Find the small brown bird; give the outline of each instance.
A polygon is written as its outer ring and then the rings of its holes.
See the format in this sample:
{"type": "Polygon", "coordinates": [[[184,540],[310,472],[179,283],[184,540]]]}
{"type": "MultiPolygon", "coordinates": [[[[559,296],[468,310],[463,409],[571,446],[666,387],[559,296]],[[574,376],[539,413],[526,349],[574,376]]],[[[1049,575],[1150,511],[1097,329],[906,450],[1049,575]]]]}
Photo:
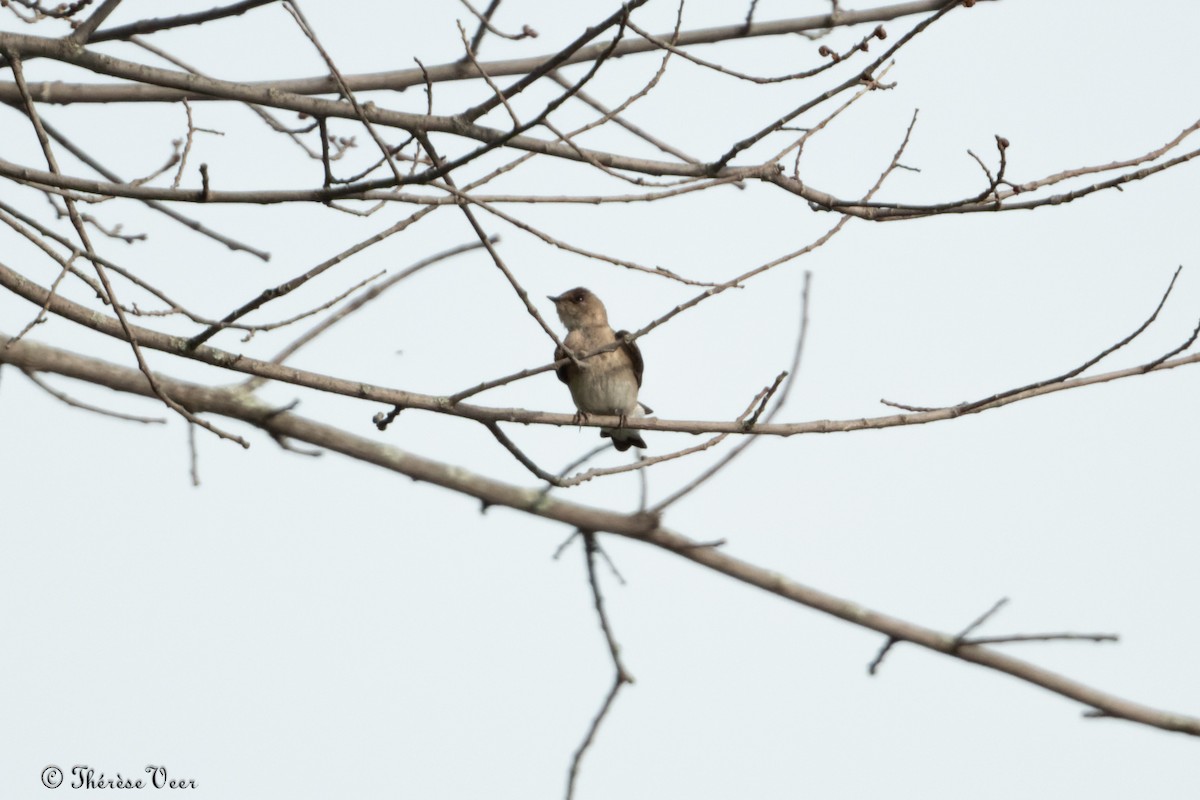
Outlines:
{"type": "MultiPolygon", "coordinates": [[[[628,417],[639,417],[651,410],[639,403],[637,397],[643,374],[643,359],[636,344],[623,341],[617,348],[582,360],[580,364],[572,362],[556,369],[557,377],[569,387],[579,418],[584,419],[590,414],[618,415],[623,422],[628,417]]],[[[614,332],[608,322],[606,310],[602,302],[588,289],[580,287],[548,299],[554,302],[557,313],[568,332],[563,344],[578,356],[621,340],[627,335],[626,331],[614,332]]],[[[601,428],[601,437],[611,438],[617,451],[627,451],[631,445],[645,450],[646,445],[638,431],[624,428],[601,428]]],[[[553,355],[556,361],[565,357],[567,353],[559,346],[553,355]]]]}

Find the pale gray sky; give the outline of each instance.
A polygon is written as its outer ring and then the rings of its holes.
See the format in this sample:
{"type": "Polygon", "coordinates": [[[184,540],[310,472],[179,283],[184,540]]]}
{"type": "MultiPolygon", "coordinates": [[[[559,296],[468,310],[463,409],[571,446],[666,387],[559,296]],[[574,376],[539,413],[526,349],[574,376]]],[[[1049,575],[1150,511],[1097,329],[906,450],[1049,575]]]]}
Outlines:
{"type": "MultiPolygon", "coordinates": [[[[38,775],[48,763],[140,778],[147,763],[196,781],[198,798],[561,797],[568,763],[612,680],[577,544],[551,560],[569,529],[474,501],[327,453],[317,460],[287,453],[249,427],[250,451],[199,434],[200,488],[190,485],[186,424],[152,404],[50,377],[55,386],[105,406],[170,417],[165,427],[116,422],[61,405],[10,368],[0,371],[0,638],[5,642],[0,700],[0,795],[45,797],[38,775]]],[[[1195,476],[1200,370],[1192,367],[1055,395],[932,426],[763,441],[666,517],[671,528],[821,589],[924,625],[955,632],[1003,596],[1012,601],[982,632],[1114,632],[1120,644],[1008,644],[1009,652],[1135,702],[1200,714],[1195,476]]],[[[906,645],[895,648],[874,679],[865,673],[883,638],[611,535],[601,540],[628,583],[602,572],[610,618],[636,684],[623,691],[582,767],[578,798],[840,798],[1187,797],[1200,791],[1195,740],[1122,722],[1081,718],[1083,707],[1023,683],[906,645]]],[[[1100,370],[1142,363],[1182,343],[1200,316],[1194,165],[1054,209],[881,224],[854,222],[824,248],[693,309],[644,339],[644,398],[663,418],[730,419],[791,360],[804,269],[813,271],[808,345],[784,420],[888,414],[880,399],[943,406],[1055,375],[1080,364],[1138,327],[1183,263],[1175,293],[1151,330],[1100,370]]],[[[863,193],[892,156],[915,108],[921,109],[909,151],[881,197],[926,202],[972,195],[983,186],[969,148],[994,165],[994,134],[1007,136],[1013,180],[1138,156],[1194,123],[1196,4],[1006,0],[956,12],[904,49],[888,76],[896,88],[866,96],[805,148],[805,182],[844,197],[863,193]]],[[[295,357],[297,366],[382,385],[440,394],[548,360],[553,348],[484,254],[475,251],[411,279],[295,357]]],[[[645,206],[510,207],[574,244],[714,281],[807,244],[836,219],[777,189],[752,184],[645,206]]],[[[187,208],[188,213],[273,253],[269,264],[224,249],[123,201],[93,211],[151,239],[131,246],[103,239],[100,250],[216,316],[401,218],[403,206],[364,219],[301,207],[187,208]]],[[[813,94],[805,83],[753,88],[679,61],[629,118],[703,159],[813,94]]],[[[455,18],[474,28],[461,4],[307,3],[303,11],[346,74],[452,61],[462,53],[455,18]]],[[[585,284],[603,298],[617,327],[637,328],[694,294],[694,289],[553,250],[510,226],[482,217],[533,298],[585,284]]],[[[263,395],[340,427],[525,486],[534,481],[478,424],[408,411],[382,435],[370,425],[375,406],[273,385],[263,395]]],[[[319,75],[324,68],[279,6],[152,41],[228,80],[319,75]]],[[[208,162],[223,188],[319,185],[321,169],[239,107],[193,103],[196,124],[227,133],[198,137],[192,163],[208,162]]],[[[124,176],[159,167],[183,129],[182,110],[118,105],[44,110],[124,176]]],[[[269,317],[304,309],[364,278],[474,238],[452,208],[336,269],[269,317]]],[[[552,52],[615,5],[505,0],[497,24],[538,29],[538,40],[484,42],[485,60],[552,52]]],[[[817,45],[792,36],[704,48],[696,53],[757,74],[785,74],[811,65],[817,45]]],[[[564,465],[597,443],[594,429],[512,428],[510,435],[548,468],[564,465]]],[[[491,405],[570,411],[566,388],[546,374],[478,398],[491,405]]],[[[584,170],[547,164],[496,182],[494,190],[560,193],[599,183],[584,170]]],[[[30,337],[129,364],[129,349],[55,318],[30,337]]],[[[613,103],[654,74],[660,58],[646,54],[615,62],[589,91],[613,103]]],[[[570,499],[627,510],[637,506],[637,479],[623,475],[569,490],[570,499]]],[[[36,138],[19,113],[2,110],[0,157],[41,167],[36,138]]],[[[0,259],[49,284],[56,270],[4,228],[0,259]]],[[[650,495],[662,498],[711,462],[708,455],[651,469],[650,495]]],[[[685,29],[740,21],[743,6],[692,3],[684,11],[685,29]]],[[[151,364],[174,377],[227,381],[208,368],[152,352],[151,364]]],[[[0,332],[15,334],[37,309],[0,292],[0,332]]],[[[293,337],[285,330],[244,344],[231,332],[218,345],[268,356],[293,337]]],[[[634,19],[654,32],[671,28],[676,5],[652,0],[634,19]]],[[[434,109],[452,112],[487,87],[441,84],[434,109]]],[[[757,19],[823,12],[828,3],[760,2],[757,19]]],[[[2,183],[0,199],[53,218],[36,193],[2,183]]],[[[162,4],[126,0],[108,24],[163,14],[162,4]]],[[[84,80],[81,72],[31,60],[29,80],[84,80]]],[[[375,96],[386,107],[424,110],[423,91],[375,96]]],[[[647,433],[655,454],[694,441],[681,434],[647,433]]],[[[366,136],[347,121],[333,132],[359,137],[358,159],[371,159],[366,136]]],[[[602,132],[587,143],[630,148],[629,140],[602,132]]],[[[131,58],[150,58],[126,45],[98,49],[131,58]]],[[[563,126],[585,119],[581,109],[563,106],[563,126]]],[[[36,33],[3,13],[2,30],[36,33]]],[[[844,30],[832,38],[843,47],[863,34],[844,30]]],[[[916,22],[887,23],[892,38],[916,22]]],[[[67,157],[64,172],[89,174],[67,157]]]]}

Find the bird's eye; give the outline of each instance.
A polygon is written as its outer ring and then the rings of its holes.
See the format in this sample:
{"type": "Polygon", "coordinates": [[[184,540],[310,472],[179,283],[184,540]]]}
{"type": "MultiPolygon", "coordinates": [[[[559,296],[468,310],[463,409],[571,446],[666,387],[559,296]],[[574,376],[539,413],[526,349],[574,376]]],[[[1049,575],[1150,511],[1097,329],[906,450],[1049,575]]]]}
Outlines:
{"type": "Polygon", "coordinates": [[[584,300],[584,296],[581,294],[577,294],[572,298],[575,303],[582,303],[584,300]]]}

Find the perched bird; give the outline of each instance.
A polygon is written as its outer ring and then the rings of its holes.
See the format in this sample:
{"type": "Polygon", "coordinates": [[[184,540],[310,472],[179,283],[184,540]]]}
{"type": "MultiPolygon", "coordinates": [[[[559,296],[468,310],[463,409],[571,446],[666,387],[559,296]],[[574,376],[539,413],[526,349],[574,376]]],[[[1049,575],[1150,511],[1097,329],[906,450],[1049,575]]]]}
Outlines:
{"type": "MultiPolygon", "coordinates": [[[[623,423],[627,417],[640,417],[651,410],[639,403],[637,398],[643,375],[643,359],[635,343],[623,341],[626,331],[614,332],[608,322],[606,310],[602,302],[588,289],[579,287],[549,299],[554,303],[559,318],[568,330],[564,343],[577,357],[621,340],[615,349],[583,359],[577,364],[573,361],[556,369],[557,377],[569,387],[580,420],[591,414],[618,415],[623,423]]],[[[638,430],[620,428],[601,428],[601,437],[611,438],[617,451],[627,451],[631,445],[645,450],[646,445],[638,430]]],[[[556,361],[567,356],[562,347],[557,347],[554,356],[556,361]]]]}

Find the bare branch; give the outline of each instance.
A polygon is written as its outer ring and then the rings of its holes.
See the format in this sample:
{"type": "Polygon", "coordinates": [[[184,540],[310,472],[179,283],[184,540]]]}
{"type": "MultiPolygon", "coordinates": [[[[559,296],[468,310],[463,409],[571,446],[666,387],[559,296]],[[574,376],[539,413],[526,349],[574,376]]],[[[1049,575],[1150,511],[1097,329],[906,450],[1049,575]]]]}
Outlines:
{"type": "MultiPolygon", "coordinates": [[[[44,381],[34,372],[30,370],[22,370],[23,374],[33,383],[47,393],[69,406],[83,410],[118,419],[146,424],[165,424],[166,420],[160,417],[148,417],[128,414],[113,411],[79,401],[56,389],[44,381]]],[[[15,339],[10,339],[8,343],[15,343],[15,339]]]]}
{"type": "MultiPolygon", "coordinates": [[[[681,32],[673,44],[680,47],[767,36],[779,36],[873,22],[880,22],[937,11],[947,5],[947,0],[914,0],[870,9],[754,23],[748,31],[743,23],[681,32]]],[[[43,102],[158,102],[179,100],[181,91],[190,92],[188,88],[159,84],[165,88],[150,86],[115,86],[68,84],[32,84],[31,89],[36,99],[43,102]]],[[[348,87],[354,91],[399,90],[424,84],[476,79],[481,77],[462,61],[426,67],[427,76],[419,69],[406,69],[346,77],[348,87]]],[[[524,75],[562,55],[561,53],[481,63],[491,76],[524,75]]],[[[283,91],[304,94],[322,94],[336,90],[329,76],[269,82],[283,91]]],[[[550,68],[594,61],[606,51],[607,44],[582,46],[550,68]]],[[[660,48],[651,41],[640,39],[623,41],[610,55],[614,58],[656,51],[660,48]]],[[[0,83],[0,100],[12,100],[15,96],[10,87],[0,83]]],[[[0,34],[0,44],[9,41],[20,50],[20,39],[7,40],[0,34]]],[[[188,99],[213,99],[200,91],[188,99]]],[[[47,52],[25,53],[27,57],[50,56],[47,52]]],[[[655,38],[670,41],[671,33],[660,33],[655,38]]]]}
{"type": "Polygon", "coordinates": [[[960,643],[966,639],[971,632],[977,629],[984,624],[1003,608],[1010,600],[1006,597],[1000,599],[959,633],[956,639],[960,643]]]}
{"type": "Polygon", "coordinates": [[[166,18],[147,19],[125,25],[117,26],[103,30],[90,37],[92,43],[128,39],[136,35],[147,34],[175,28],[195,26],[211,21],[240,15],[254,8],[276,2],[278,0],[244,0],[222,7],[216,7],[203,11],[166,18]]]}
{"type": "MultiPolygon", "coordinates": [[[[799,331],[790,369],[781,373],[766,393],[764,393],[757,409],[753,415],[744,425],[745,430],[752,431],[771,396],[786,377],[786,382],[775,404],[767,414],[766,421],[771,422],[785,404],[794,381],[799,372],[800,362],[807,336],[809,299],[812,273],[806,272],[804,276],[804,283],[801,295],[799,331]]],[[[742,441],[716,463],[687,484],[658,502],[650,509],[651,513],[660,514],[669,506],[691,493],[721,471],[734,459],[746,450],[758,438],[750,437],[742,441]]]]}
{"type": "MultiPolygon", "coordinates": [[[[353,300],[312,328],[281,351],[272,359],[273,363],[282,363],[302,347],[400,282],[423,269],[460,254],[483,247],[482,243],[474,242],[452,248],[419,261],[384,281],[365,291],[353,300]]],[[[498,241],[498,237],[493,237],[493,241],[498,241]]]]}
{"type": "MultiPolygon", "coordinates": [[[[186,216],[156,200],[143,198],[142,202],[148,207],[175,220],[190,229],[224,245],[232,250],[248,252],[264,261],[270,260],[270,254],[212,230],[198,221],[186,216]]],[[[136,185],[127,182],[106,168],[78,146],[55,127],[43,118],[42,125],[48,135],[78,159],[89,166],[108,181],[118,185],[136,185]]]]}
{"type": "MultiPolygon", "coordinates": [[[[246,374],[395,407],[417,409],[483,421],[502,421],[563,426],[622,427],[641,430],[689,433],[746,433],[740,420],[724,422],[661,419],[653,417],[619,419],[615,416],[591,415],[582,423],[574,415],[449,403],[450,398],[388,388],[285,366],[207,346],[188,347],[188,340],[130,324],[141,346],[246,374]]],[[[1158,363],[1147,369],[1141,366],[1039,386],[963,412],[953,407],[879,417],[756,425],[752,435],[792,436],[801,434],[838,433],[931,423],[959,418],[967,413],[979,413],[1048,394],[1200,363],[1200,353],[1158,363]]],[[[62,297],[52,297],[49,292],[0,262],[0,285],[37,305],[48,302],[48,311],[114,338],[125,340],[121,323],[62,297]]]]}
{"type": "MultiPolygon", "coordinates": [[[[1082,364],[1060,375],[995,394],[979,400],[964,403],[951,407],[961,413],[970,413],[979,408],[988,407],[1009,397],[1017,396],[1049,386],[1061,384],[1079,375],[1105,358],[1128,344],[1141,334],[1155,321],[1166,302],[1182,269],[1181,265],[1173,275],[1167,288],[1153,312],[1141,325],[1130,334],[1082,364]]],[[[1142,371],[1149,371],[1186,348],[1196,339],[1194,335],[1181,347],[1142,367],[1142,371]]],[[[888,405],[908,409],[917,409],[914,407],[888,401],[881,401],[888,405]]]]}
{"type": "Polygon", "coordinates": [[[597,542],[595,532],[582,531],[587,572],[595,607],[615,671],[613,684],[595,717],[594,717],[582,742],[574,754],[569,771],[566,795],[567,800],[573,798],[578,773],[583,757],[593,741],[597,732],[623,685],[634,682],[633,678],[626,669],[620,657],[620,648],[615,639],[605,610],[602,593],[599,586],[595,565],[595,555],[597,551],[603,553],[597,542]]]}
{"type": "MultiPolygon", "coordinates": [[[[517,34],[511,34],[501,31],[491,23],[491,19],[501,0],[491,0],[486,10],[481,13],[467,0],[459,0],[479,21],[480,25],[467,44],[467,49],[472,55],[477,53],[484,36],[488,32],[505,39],[513,41],[519,41],[526,38],[536,38],[538,33],[527,25],[523,26],[521,32],[517,34]]],[[[474,65],[474,57],[471,61],[474,65]]]]}
{"type": "MultiPolygon", "coordinates": [[[[497,267],[512,287],[528,312],[545,332],[557,347],[562,347],[562,342],[554,330],[547,324],[529,298],[528,292],[524,289],[500,256],[493,243],[493,238],[486,233],[467,204],[460,199],[458,206],[497,267]]],[[[428,136],[422,133],[417,137],[435,165],[441,165],[445,163],[438,154],[428,136]]],[[[456,187],[447,171],[443,178],[451,189],[456,187]]]]}
{"type": "MultiPolygon", "coordinates": [[[[93,257],[94,251],[83,223],[72,200],[66,199],[67,208],[74,226],[83,244],[85,253],[93,265],[104,290],[104,296],[113,309],[123,333],[123,337],[129,344],[141,371],[158,398],[166,405],[188,421],[203,427],[221,438],[236,442],[246,449],[250,444],[239,436],[230,434],[199,418],[178,403],[159,387],[145,361],[135,334],[115,294],[106,272],[100,261],[93,257]]],[[[36,133],[51,172],[57,174],[59,169],[47,135],[42,125],[33,100],[25,89],[21,60],[16,53],[8,52],[6,56],[18,87],[24,99],[27,113],[36,133]]],[[[47,299],[54,300],[53,293],[48,293],[47,299]]]]}
{"type": "Polygon", "coordinates": [[[1050,634],[1017,634],[1001,636],[981,637],[974,637],[963,640],[963,645],[979,645],[1013,643],[1063,641],[1089,641],[1098,643],[1111,642],[1118,642],[1121,638],[1115,634],[1054,633],[1050,634]]]}
{"type": "Polygon", "coordinates": [[[97,28],[116,8],[122,0],[104,0],[100,7],[87,19],[79,25],[69,37],[71,41],[79,45],[85,45],[97,28]]]}
{"type": "Polygon", "coordinates": [[[300,9],[297,0],[283,0],[283,6],[294,18],[305,35],[317,50],[329,69],[342,95],[350,104],[356,116],[362,123],[380,150],[386,163],[391,170],[398,184],[405,180],[392,157],[391,149],[382,139],[375,127],[366,116],[352,89],[348,85],[330,55],[321,43],[300,9]]]}
{"type": "MultiPolygon", "coordinates": [[[[463,112],[458,116],[463,120],[474,121],[494,108],[500,103],[506,101],[522,91],[545,75],[564,64],[571,63],[570,58],[589,42],[611,27],[624,23],[628,18],[630,12],[644,4],[648,0],[626,0],[619,10],[602,21],[586,29],[573,41],[557,53],[523,74],[521,78],[495,96],[463,112]]],[[[607,59],[613,51],[611,47],[600,51],[594,58],[601,61],[607,59]]]]}
{"type": "Polygon", "coordinates": [[[483,423],[497,440],[524,466],[535,476],[553,486],[562,486],[561,481],[555,476],[542,469],[522,451],[516,445],[500,428],[497,423],[491,421],[483,423]]]}
{"type": "MultiPolygon", "coordinates": [[[[249,422],[274,435],[298,440],[471,496],[488,505],[505,506],[586,531],[616,533],[665,550],[734,579],[863,628],[957,659],[998,671],[1077,702],[1103,715],[1200,737],[1200,719],[1144,706],[1112,695],[985,646],[959,643],[954,635],[910,623],[794,581],[776,571],[760,567],[661,527],[650,514],[624,514],[568,502],[482,476],[458,466],[438,462],[274,408],[238,389],[213,389],[157,376],[164,388],[200,413],[214,413],[249,422]]],[[[22,342],[0,352],[0,361],[36,371],[52,372],[144,396],[153,395],[144,375],[135,370],[41,345],[22,342]]]]}
{"type": "Polygon", "coordinates": [[[188,340],[188,349],[194,349],[204,343],[221,330],[231,326],[234,322],[271,301],[287,295],[299,288],[312,279],[354,255],[404,230],[434,210],[435,205],[420,210],[370,237],[357,243],[284,283],[263,291],[259,295],[228,314],[218,322],[188,340]]]}

